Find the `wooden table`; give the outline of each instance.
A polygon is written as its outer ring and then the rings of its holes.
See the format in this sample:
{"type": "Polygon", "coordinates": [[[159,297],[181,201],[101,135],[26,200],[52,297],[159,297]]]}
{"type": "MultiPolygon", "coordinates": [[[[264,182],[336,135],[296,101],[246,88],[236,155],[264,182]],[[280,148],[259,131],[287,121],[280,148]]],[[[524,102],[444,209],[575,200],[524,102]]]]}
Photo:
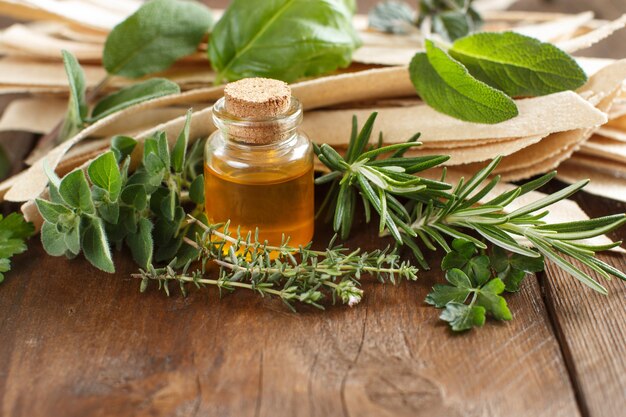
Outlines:
{"type": "MultiPolygon", "coordinates": [[[[154,288],[140,295],[139,282],[128,277],[137,270],[127,254],[116,253],[118,273],[113,275],[98,272],[82,259],[71,260],[47,257],[38,241],[32,241],[28,252],[15,259],[13,271],[0,289],[0,415],[15,417],[56,416],[416,416],[622,416],[626,405],[626,314],[624,307],[626,283],[613,279],[608,297],[600,296],[549,264],[546,273],[526,280],[520,292],[507,298],[515,319],[508,323],[488,322],[483,329],[459,335],[453,335],[438,317],[439,311],[422,302],[433,283],[443,280],[438,268],[420,274],[419,282],[404,282],[396,286],[366,283],[364,301],[354,308],[329,305],[325,312],[302,306],[297,314],[289,312],[278,300],[263,299],[251,293],[241,292],[219,298],[216,289],[193,290],[186,299],[176,292],[169,298],[154,288]]],[[[608,200],[582,195],[577,199],[590,214],[601,215],[625,210],[608,200]]],[[[380,244],[373,227],[360,226],[348,245],[372,248],[380,244]]],[[[624,271],[626,256],[602,255],[602,259],[624,271]]],[[[328,226],[319,224],[317,242],[326,242],[328,226]]],[[[626,239],[626,229],[612,237],[626,239]]]]}
{"type": "MultiPolygon", "coordinates": [[[[140,295],[138,282],[129,277],[136,269],[127,253],[116,253],[117,275],[99,273],[81,258],[71,261],[46,256],[40,244],[34,238],[27,253],[15,258],[12,272],[0,287],[0,415],[10,417],[65,416],[449,416],[623,416],[626,409],[626,284],[616,279],[609,283],[610,296],[601,297],[549,264],[545,273],[527,279],[519,293],[507,297],[515,318],[509,323],[488,322],[483,329],[454,336],[438,318],[439,311],[422,302],[433,283],[443,280],[438,268],[420,274],[419,282],[394,286],[366,283],[364,301],[354,308],[329,305],[325,312],[303,307],[295,315],[278,302],[242,292],[220,298],[215,290],[192,291],[186,299],[176,291],[170,299],[154,288],[140,295]]],[[[625,205],[580,193],[576,199],[589,214],[596,216],[625,211],[625,205]]],[[[381,244],[372,227],[360,226],[348,245],[372,248],[381,244]]],[[[604,254],[599,257],[624,271],[626,256],[604,254]]],[[[322,244],[328,238],[327,226],[318,225],[316,240],[322,244]]],[[[626,228],[612,235],[614,239],[626,239],[626,228]]],[[[430,261],[435,267],[440,259],[433,256],[430,261]]]]}

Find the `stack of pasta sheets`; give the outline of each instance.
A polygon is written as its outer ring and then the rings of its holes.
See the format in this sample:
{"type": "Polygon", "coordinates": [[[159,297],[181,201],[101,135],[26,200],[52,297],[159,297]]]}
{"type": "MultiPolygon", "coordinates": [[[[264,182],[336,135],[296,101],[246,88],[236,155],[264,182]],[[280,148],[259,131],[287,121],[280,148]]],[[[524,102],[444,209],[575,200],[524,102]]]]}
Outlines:
{"type": "MultiPolygon", "coordinates": [[[[409,150],[408,155],[442,154],[451,156],[446,163],[451,174],[459,176],[473,172],[497,156],[505,156],[496,172],[508,181],[521,180],[559,167],[559,179],[569,182],[588,177],[594,181],[588,190],[611,198],[626,199],[626,96],[622,91],[626,77],[626,60],[595,59],[578,55],[576,59],[589,75],[589,81],[576,92],[568,91],[535,98],[518,99],[519,117],[494,125],[463,122],[437,112],[419,100],[408,76],[408,63],[423,43],[418,34],[394,35],[377,32],[367,27],[367,17],[358,15],[354,19],[364,45],[355,52],[351,67],[326,76],[301,81],[292,85],[293,92],[303,103],[305,110],[303,129],[315,142],[332,144],[338,151],[346,150],[353,114],[362,122],[374,111],[379,113],[375,128],[386,144],[403,142],[420,131],[423,146],[409,150]]],[[[88,88],[93,87],[106,75],[101,60],[105,39],[111,29],[141,5],[138,0],[0,0],[0,14],[27,20],[0,31],[0,94],[18,94],[0,118],[0,130],[46,133],[55,127],[66,111],[68,88],[60,52],[64,48],[77,56],[85,70],[88,88]]],[[[214,129],[210,116],[211,106],[222,94],[222,86],[213,86],[214,74],[206,57],[205,43],[192,55],[178,62],[162,76],[177,82],[184,92],[136,105],[101,120],[44,155],[47,164],[62,173],[79,166],[108,148],[110,136],[117,134],[133,135],[141,140],[158,128],[174,134],[183,125],[186,109],[194,107],[191,129],[193,138],[207,137],[214,129]]],[[[487,10],[494,1],[481,1],[486,30],[512,30],[555,44],[571,54],[581,51],[624,27],[626,16],[611,22],[596,20],[590,12],[573,15],[487,10]]],[[[30,202],[42,193],[47,183],[41,154],[29,158],[31,168],[0,184],[0,196],[9,201],[30,202]]],[[[107,86],[113,90],[133,81],[115,77],[107,86]]]]}

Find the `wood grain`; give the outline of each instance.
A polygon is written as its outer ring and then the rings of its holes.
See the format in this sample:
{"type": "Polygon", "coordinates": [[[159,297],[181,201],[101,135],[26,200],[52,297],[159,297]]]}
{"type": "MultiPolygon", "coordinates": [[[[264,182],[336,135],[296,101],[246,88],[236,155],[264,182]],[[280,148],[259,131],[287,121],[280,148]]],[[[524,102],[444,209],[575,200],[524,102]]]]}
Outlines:
{"type": "MultiPolygon", "coordinates": [[[[439,277],[440,272],[423,272],[419,282],[389,286],[373,283],[365,285],[366,296],[361,305],[351,308],[330,305],[325,313],[305,307],[297,314],[290,313],[280,302],[242,292],[226,295],[221,301],[214,290],[194,291],[186,299],[176,293],[170,298],[154,289],[140,295],[137,282],[127,277],[136,269],[127,255],[117,253],[118,274],[112,275],[97,272],[82,259],[70,260],[45,256],[39,243],[33,241],[30,252],[16,259],[13,272],[0,290],[0,335],[0,414],[13,417],[62,416],[404,416],[579,416],[568,374],[546,312],[536,279],[529,279],[521,292],[508,298],[516,319],[507,324],[489,323],[480,331],[457,336],[437,319],[438,311],[422,303],[427,291],[439,277]]],[[[381,243],[370,228],[362,227],[350,244],[373,248],[381,243]]]]}
{"type": "MultiPolygon", "coordinates": [[[[626,295],[626,284],[617,278],[609,282],[603,282],[609,290],[609,295],[605,297],[593,292],[549,263],[542,283],[549,309],[578,398],[580,407],[584,415],[603,417],[614,417],[623,416],[626,407],[626,311],[623,306],[626,295]]],[[[581,193],[574,198],[589,215],[601,216],[625,211],[626,205],[597,197],[581,193]]],[[[626,256],[614,254],[600,254],[599,258],[622,271],[626,271],[626,256]]],[[[626,230],[622,228],[611,235],[614,240],[626,240],[626,230]]]]}

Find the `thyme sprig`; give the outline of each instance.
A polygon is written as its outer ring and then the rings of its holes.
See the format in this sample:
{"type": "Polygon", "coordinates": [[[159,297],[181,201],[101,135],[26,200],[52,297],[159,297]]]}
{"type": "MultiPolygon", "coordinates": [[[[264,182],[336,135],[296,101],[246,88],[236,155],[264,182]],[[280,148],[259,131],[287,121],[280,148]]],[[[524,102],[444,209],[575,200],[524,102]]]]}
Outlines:
{"type": "Polygon", "coordinates": [[[306,303],[323,310],[322,300],[328,296],[345,304],[354,305],[361,300],[364,291],[359,288],[361,278],[365,274],[376,277],[379,281],[394,283],[401,279],[417,280],[417,269],[405,261],[400,261],[397,252],[387,249],[364,252],[359,249],[351,251],[341,245],[336,244],[334,237],[324,251],[313,250],[310,246],[291,247],[287,238],[278,247],[259,241],[258,232],[242,235],[239,229],[231,234],[228,224],[208,225],[189,215],[189,223],[198,227],[203,232],[196,234],[195,241],[186,237],[185,242],[198,251],[197,263],[189,260],[179,273],[174,267],[175,262],[163,268],[149,267],[132,276],[142,279],[141,290],[145,291],[152,279],[169,295],[169,283],[173,282],[178,284],[182,292],[186,293],[186,284],[193,284],[197,287],[216,286],[220,290],[233,291],[237,289],[247,289],[259,294],[278,297],[294,311],[294,302],[306,303]],[[216,266],[220,270],[216,273],[210,269],[216,266]],[[192,270],[192,266],[199,263],[199,268],[192,270]]]}
{"type": "Polygon", "coordinates": [[[552,194],[514,210],[506,210],[518,198],[548,183],[557,173],[553,172],[514,188],[478,205],[500,182],[499,176],[490,178],[502,158],[496,158],[468,180],[461,179],[454,188],[445,182],[445,169],[440,181],[433,181],[413,175],[423,170],[434,167],[448,159],[444,156],[431,156],[404,158],[403,153],[412,146],[419,146],[416,135],[406,143],[383,146],[380,140],[378,146],[366,150],[376,116],[374,112],[357,135],[357,123],[353,120],[353,130],[345,158],[326,144],[316,148],[317,157],[332,171],[317,179],[317,183],[332,182],[328,200],[335,201],[333,227],[347,238],[354,216],[356,196],[361,195],[368,222],[371,205],[379,215],[381,233],[390,233],[399,245],[409,246],[422,268],[429,268],[420,244],[431,250],[441,248],[449,254],[451,250],[446,239],[466,239],[482,249],[486,248],[485,243],[466,232],[477,234],[493,245],[514,253],[529,257],[543,256],[594,290],[606,294],[607,290],[590,275],[569,261],[564,255],[575,259],[603,278],[609,279],[611,275],[626,280],[626,274],[596,258],[596,252],[619,246],[621,242],[605,245],[588,244],[587,239],[606,234],[626,223],[626,216],[622,214],[581,221],[551,224],[542,220],[549,213],[548,208],[583,188],[589,181],[581,181],[552,194]],[[523,246],[518,240],[526,240],[532,247],[523,246]],[[383,155],[391,156],[385,159],[376,159],[383,155]]]}

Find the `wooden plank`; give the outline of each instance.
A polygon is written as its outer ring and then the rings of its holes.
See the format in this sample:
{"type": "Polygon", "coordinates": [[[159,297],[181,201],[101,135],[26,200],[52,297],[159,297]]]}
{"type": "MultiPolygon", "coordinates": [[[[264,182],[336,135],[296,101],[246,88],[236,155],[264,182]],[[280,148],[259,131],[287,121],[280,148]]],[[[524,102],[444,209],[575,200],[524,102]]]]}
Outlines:
{"type": "MultiPolygon", "coordinates": [[[[72,261],[45,256],[39,243],[32,242],[30,252],[15,259],[13,271],[0,290],[0,335],[0,414],[14,417],[115,415],[304,416],[405,416],[428,415],[467,416],[489,415],[526,416],[575,416],[580,415],[556,338],[552,332],[536,280],[529,278],[521,292],[508,298],[516,319],[506,324],[488,324],[483,330],[454,336],[437,317],[438,311],[422,303],[427,292],[441,272],[423,272],[419,282],[389,286],[365,284],[366,296],[361,305],[351,308],[331,305],[325,313],[305,307],[297,314],[289,313],[280,302],[241,292],[219,299],[215,291],[193,291],[186,299],[177,294],[169,298],[153,289],[146,294],[138,293],[138,283],[126,277],[135,270],[129,257],[117,254],[118,272],[115,276],[97,272],[80,258],[72,261]]],[[[350,244],[371,247],[382,244],[372,231],[360,231],[350,244]]]]}
{"type": "MultiPolygon", "coordinates": [[[[623,416],[626,407],[626,311],[623,306],[626,295],[626,286],[624,282],[616,278],[609,282],[604,282],[609,290],[609,295],[605,297],[595,293],[565,274],[552,264],[548,264],[543,284],[547,302],[579,400],[584,415],[602,417],[614,417],[623,416]]],[[[575,197],[583,209],[592,216],[599,216],[623,212],[624,204],[581,193],[575,197]]],[[[622,271],[626,271],[626,256],[615,254],[602,254],[597,257],[622,271]]],[[[626,240],[626,230],[623,228],[612,234],[612,238],[618,240],[626,240]]]]}

